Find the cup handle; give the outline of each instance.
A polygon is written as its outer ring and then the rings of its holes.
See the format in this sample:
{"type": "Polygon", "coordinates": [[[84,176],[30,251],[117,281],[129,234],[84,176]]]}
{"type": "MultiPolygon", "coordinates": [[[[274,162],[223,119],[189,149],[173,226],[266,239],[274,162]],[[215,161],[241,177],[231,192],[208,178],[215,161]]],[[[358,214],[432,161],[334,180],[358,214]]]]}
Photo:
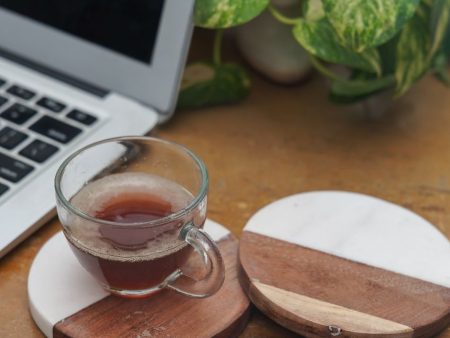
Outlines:
{"type": "Polygon", "coordinates": [[[201,280],[195,280],[185,274],[180,268],[170,276],[167,281],[166,287],[186,296],[197,298],[203,298],[211,296],[219,290],[224,283],[225,270],[222,256],[216,244],[205,231],[196,227],[192,223],[188,223],[180,230],[180,238],[187,242],[199,254],[207,272],[201,280]]]}

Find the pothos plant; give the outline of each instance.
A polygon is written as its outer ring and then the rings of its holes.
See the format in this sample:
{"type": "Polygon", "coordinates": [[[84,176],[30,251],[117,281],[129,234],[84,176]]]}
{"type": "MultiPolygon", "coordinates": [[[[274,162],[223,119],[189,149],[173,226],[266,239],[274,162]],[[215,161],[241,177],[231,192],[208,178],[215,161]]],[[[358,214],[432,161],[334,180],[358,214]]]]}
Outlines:
{"type": "Polygon", "coordinates": [[[450,79],[447,69],[447,61],[450,55],[450,0],[298,0],[303,12],[300,17],[290,17],[285,13],[280,12],[269,0],[196,0],[194,19],[197,26],[210,29],[216,29],[212,60],[207,62],[197,62],[187,66],[183,80],[178,105],[182,107],[194,107],[238,101],[249,93],[250,81],[245,71],[240,65],[221,62],[221,45],[223,30],[246,23],[267,10],[281,23],[292,27],[292,37],[308,52],[317,71],[331,80],[330,98],[337,102],[349,103],[364,99],[381,91],[391,90],[395,97],[403,95],[418,80],[427,73],[434,73],[438,79],[450,86],[450,79]],[[347,69],[344,73],[335,71],[335,65],[347,69]]]}

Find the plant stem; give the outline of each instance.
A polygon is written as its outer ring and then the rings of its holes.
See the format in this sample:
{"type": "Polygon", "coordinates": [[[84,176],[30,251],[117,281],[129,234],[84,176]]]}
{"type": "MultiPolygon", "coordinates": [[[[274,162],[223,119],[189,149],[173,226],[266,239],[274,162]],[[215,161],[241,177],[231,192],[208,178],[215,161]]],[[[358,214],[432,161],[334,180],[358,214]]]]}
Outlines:
{"type": "Polygon", "coordinates": [[[296,25],[301,18],[290,18],[285,16],[281,13],[271,4],[269,4],[268,9],[269,11],[275,19],[284,24],[289,25],[296,25]]]}
{"type": "Polygon", "coordinates": [[[218,29],[215,34],[213,50],[213,60],[214,64],[218,65],[221,64],[221,48],[223,37],[223,29],[218,29]]]}
{"type": "Polygon", "coordinates": [[[317,58],[312,55],[310,55],[310,58],[311,62],[316,69],[323,75],[333,80],[343,80],[338,75],[334,73],[320,62],[317,58]]]}

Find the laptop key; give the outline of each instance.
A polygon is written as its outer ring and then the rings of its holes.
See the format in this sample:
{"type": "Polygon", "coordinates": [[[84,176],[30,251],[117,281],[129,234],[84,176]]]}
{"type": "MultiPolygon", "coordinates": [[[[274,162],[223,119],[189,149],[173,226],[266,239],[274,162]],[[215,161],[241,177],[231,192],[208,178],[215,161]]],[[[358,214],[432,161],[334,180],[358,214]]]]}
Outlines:
{"type": "Polygon", "coordinates": [[[4,85],[6,82],[7,81],[1,78],[0,79],[0,87],[4,85]]]}
{"type": "Polygon", "coordinates": [[[7,101],[8,103],[8,99],[0,95],[0,106],[3,106],[7,101]]]}
{"type": "Polygon", "coordinates": [[[5,193],[9,190],[9,187],[1,183],[0,184],[0,196],[4,194],[5,193]]]}
{"type": "Polygon", "coordinates": [[[4,111],[4,112],[0,114],[1,117],[7,120],[15,123],[20,125],[24,123],[37,113],[37,111],[28,107],[25,106],[19,103],[15,103],[4,111]]]}
{"type": "Polygon", "coordinates": [[[81,111],[77,109],[73,109],[67,116],[69,118],[79,122],[86,125],[92,125],[97,119],[97,118],[85,112],[81,111]]]}
{"type": "Polygon", "coordinates": [[[21,132],[9,127],[6,127],[0,130],[0,146],[6,149],[10,150],[12,149],[25,140],[28,136],[25,134],[21,132]]]}
{"type": "Polygon", "coordinates": [[[35,168],[22,162],[18,160],[12,158],[4,154],[0,153],[0,177],[1,177],[11,182],[16,183],[18,182],[31,172],[35,168]]]}
{"type": "Polygon", "coordinates": [[[38,105],[56,113],[61,112],[66,106],[66,105],[53,99],[47,97],[43,97],[37,101],[37,105],[38,105]]]}
{"type": "Polygon", "coordinates": [[[44,116],[41,118],[30,127],[30,129],[40,134],[50,138],[64,144],[68,143],[82,131],[81,129],[77,128],[58,120],[48,116],[44,116]]]}
{"type": "Polygon", "coordinates": [[[12,85],[14,86],[9,87],[7,91],[8,93],[23,99],[25,100],[29,100],[35,96],[37,94],[36,93],[23,87],[16,85],[12,85]]]}
{"type": "Polygon", "coordinates": [[[42,163],[58,151],[58,148],[52,145],[39,140],[35,140],[32,142],[22,150],[21,150],[19,154],[36,162],[42,163]]]}

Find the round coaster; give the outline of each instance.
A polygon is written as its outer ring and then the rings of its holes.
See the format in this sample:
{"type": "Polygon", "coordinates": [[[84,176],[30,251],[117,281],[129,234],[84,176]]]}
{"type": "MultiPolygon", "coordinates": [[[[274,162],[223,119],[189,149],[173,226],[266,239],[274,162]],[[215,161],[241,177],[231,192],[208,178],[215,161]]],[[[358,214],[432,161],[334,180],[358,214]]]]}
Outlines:
{"type": "Polygon", "coordinates": [[[254,304],[267,315],[282,325],[305,336],[332,336],[359,337],[363,336],[398,337],[428,337],[445,328],[450,322],[450,243],[440,232],[424,219],[408,210],[383,200],[356,193],[323,191],[299,194],[274,202],[256,213],[247,223],[240,240],[240,261],[242,268],[241,282],[254,304]]]}
{"type": "Polygon", "coordinates": [[[183,336],[196,337],[221,337],[236,336],[244,327],[249,316],[250,302],[238,283],[237,260],[238,240],[224,227],[207,219],[205,229],[218,244],[225,262],[226,274],[224,285],[215,295],[204,299],[194,299],[182,296],[172,291],[165,290],[146,299],[125,299],[109,295],[96,282],[80,265],[71,251],[62,233],[58,233],[43,246],[33,262],[28,279],[29,306],[33,319],[47,337],[177,337],[183,336]]]}

